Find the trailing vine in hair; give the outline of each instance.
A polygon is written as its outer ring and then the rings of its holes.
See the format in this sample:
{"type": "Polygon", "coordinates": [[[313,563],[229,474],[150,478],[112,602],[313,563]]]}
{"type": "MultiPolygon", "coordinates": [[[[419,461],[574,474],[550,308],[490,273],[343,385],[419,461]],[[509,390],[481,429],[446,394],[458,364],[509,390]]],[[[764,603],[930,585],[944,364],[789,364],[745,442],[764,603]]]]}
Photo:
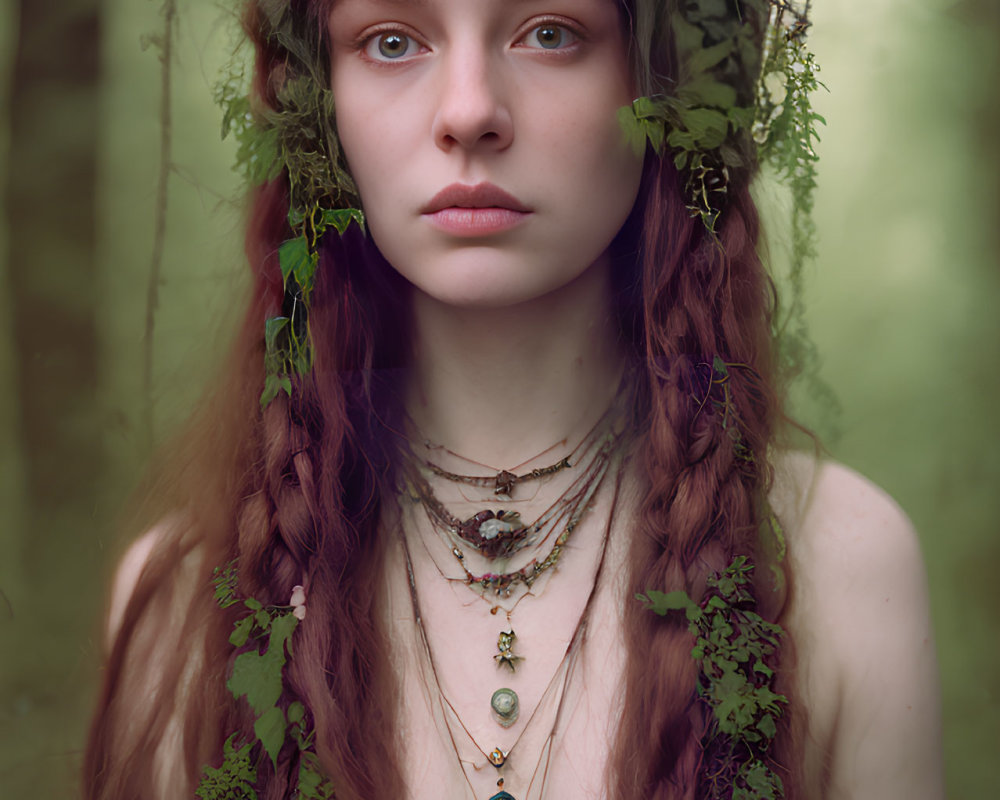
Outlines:
{"type": "MultiPolygon", "coordinates": [[[[295,795],[303,800],[328,800],[334,796],[332,788],[322,773],[314,748],[315,735],[306,706],[297,700],[280,704],[285,692],[283,672],[287,657],[293,656],[292,635],[306,612],[304,587],[295,586],[288,606],[264,605],[253,597],[242,600],[247,612],[235,625],[228,643],[243,651],[236,657],[227,687],[237,700],[245,700],[255,715],[253,729],[257,741],[243,741],[240,730],[230,734],[224,743],[222,764],[218,767],[206,766],[195,794],[201,800],[231,800],[238,798],[258,800],[254,787],[257,780],[256,760],[261,750],[270,758],[273,768],[278,770],[278,756],[287,741],[293,741],[298,752],[298,768],[293,788],[295,795]]],[[[228,608],[241,602],[235,593],[238,577],[234,561],[214,570],[215,599],[221,608],[228,608]]]]}
{"type": "Polygon", "coordinates": [[[759,26],[755,16],[735,13],[729,3],[716,0],[687,0],[670,13],[679,70],[672,94],[637,98],[619,117],[637,151],[644,150],[647,140],[657,153],[666,152],[683,178],[688,210],[712,232],[724,207],[730,169],[750,167],[739,138],[753,132],[760,158],[774,165],[793,190],[793,231],[796,263],[802,263],[813,254],[812,191],[815,186],[815,155],[816,125],[825,121],[810,108],[810,94],[822,85],[815,76],[819,69],[804,43],[810,3],[799,9],[786,0],[742,0],[742,5],[768,15],[763,48],[758,46],[759,26]]]}
{"type": "MultiPolygon", "coordinates": [[[[207,422],[240,443],[222,457],[211,451],[211,439],[191,436],[197,466],[178,468],[194,541],[209,566],[240,556],[216,574],[214,605],[200,583],[177,631],[160,638],[156,618],[135,615],[106,675],[105,710],[116,726],[91,744],[87,771],[101,800],[141,797],[175,716],[184,725],[184,773],[203,800],[306,797],[357,800],[404,794],[395,715],[399,700],[380,606],[386,539],[379,529],[381,499],[393,491],[392,460],[379,436],[396,410],[372,369],[393,362],[405,325],[384,310],[405,295],[384,290],[370,243],[358,234],[365,222],[336,137],[322,13],[329,4],[307,0],[255,0],[245,3],[247,32],[258,51],[252,82],[237,61],[218,88],[224,134],[237,138],[238,167],[256,188],[246,246],[256,283],[232,371],[207,422]],[[139,631],[167,644],[198,642],[164,671],[161,706],[135,711],[142,736],[133,738],[132,710],[118,698],[148,696],[120,678],[144,663],[139,631]],[[309,585],[309,620],[299,623],[296,588],[297,580],[309,585]],[[190,663],[202,670],[190,681],[190,663]]],[[[769,285],[757,255],[758,223],[747,185],[753,169],[754,74],[736,74],[771,60],[760,48],[765,24],[741,12],[784,7],[775,0],[621,0],[622,20],[658,17],[657,51],[677,51],[677,82],[653,90],[620,116],[639,147],[651,140],[661,158],[647,160],[645,187],[628,244],[641,254],[622,271],[634,294],[636,324],[624,332],[641,368],[642,426],[634,459],[644,491],[632,532],[628,590],[651,601],[681,590],[685,613],[653,614],[637,601],[625,607],[626,670],[623,720],[609,755],[609,792],[617,800],[726,797],[721,776],[738,775],[733,791],[770,785],[778,798],[778,763],[796,765],[795,742],[785,730],[796,702],[775,662],[791,645],[771,627],[782,601],[763,595],[765,567],[780,568],[781,534],[762,501],[769,482],[768,451],[778,407],[772,388],[769,285]],[[774,558],[759,558],[762,540],[775,541],[774,558]]],[[[170,600],[162,585],[184,573],[178,560],[140,584],[140,593],[170,600]]],[[[780,772],[787,796],[795,798],[796,775],[780,772]]],[[[773,108],[767,118],[773,131],[787,124],[773,108]]],[[[785,133],[798,134],[789,116],[785,133]]]]}
{"type": "Polygon", "coordinates": [[[757,612],[750,577],[754,567],[745,556],[736,556],[724,571],[708,577],[706,593],[697,604],[683,589],[667,593],[652,590],[636,596],[648,609],[661,616],[682,611],[696,643],[691,654],[700,667],[698,694],[711,709],[714,718],[703,740],[705,759],[703,770],[707,800],[773,800],[784,797],[783,783],[769,762],[768,751],[777,731],[777,722],[789,700],[772,690],[774,660],[783,632],[779,626],[762,618],[757,612]]]}
{"type": "Polygon", "coordinates": [[[348,173],[336,132],[334,97],[327,83],[328,57],[322,28],[301,11],[305,4],[284,0],[272,0],[261,4],[262,37],[282,48],[288,54],[273,91],[273,107],[257,108],[249,100],[244,63],[237,52],[215,89],[215,100],[223,109],[222,136],[234,135],[238,144],[236,168],[253,184],[266,182],[283,173],[288,176],[290,197],[287,223],[293,235],[280,246],[278,254],[285,295],[282,313],[265,321],[265,383],[259,400],[263,409],[282,391],[292,394],[292,375],[309,373],[314,358],[309,339],[308,309],[319,261],[319,241],[330,228],[342,235],[353,221],[363,230],[366,225],[353,180],[348,173]]]}

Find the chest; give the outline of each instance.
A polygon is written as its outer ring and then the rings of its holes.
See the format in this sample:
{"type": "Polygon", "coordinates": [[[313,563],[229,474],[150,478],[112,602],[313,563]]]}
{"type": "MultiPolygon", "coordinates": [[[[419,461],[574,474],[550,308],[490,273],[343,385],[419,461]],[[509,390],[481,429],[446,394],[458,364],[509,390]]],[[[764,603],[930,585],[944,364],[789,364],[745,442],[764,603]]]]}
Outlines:
{"type": "MultiPolygon", "coordinates": [[[[549,800],[566,797],[603,799],[607,797],[607,763],[619,727],[626,657],[622,621],[626,594],[627,535],[613,528],[605,551],[584,536],[568,551],[545,586],[513,604],[482,597],[460,582],[446,580],[433,560],[414,558],[411,565],[417,595],[409,592],[408,567],[401,547],[389,557],[389,610],[393,657],[402,692],[398,715],[403,768],[410,800],[489,800],[499,793],[498,779],[503,778],[503,790],[518,800],[549,800]],[[499,689],[510,689],[517,697],[518,711],[511,725],[501,725],[490,701],[499,689]],[[494,767],[489,758],[494,749],[506,755],[502,768],[494,767]]],[[[840,697],[838,675],[829,659],[817,659],[814,641],[822,636],[795,604],[788,615],[789,630],[796,642],[796,701],[807,711],[808,727],[802,751],[807,796],[821,798],[840,697]]]]}
{"type": "Polygon", "coordinates": [[[602,530],[581,536],[566,552],[543,586],[510,601],[477,594],[462,582],[445,580],[439,564],[413,553],[409,565],[416,594],[409,592],[408,568],[402,546],[390,559],[389,614],[393,657],[400,683],[399,730],[408,795],[413,800],[488,800],[499,793],[498,780],[503,779],[503,790],[518,800],[606,797],[606,763],[617,730],[625,659],[621,619],[624,556],[619,533],[611,530],[606,547],[601,545],[602,530]],[[503,754],[502,767],[490,762],[493,751],[503,754]],[[510,701],[516,697],[517,711],[510,714],[510,701]]]}

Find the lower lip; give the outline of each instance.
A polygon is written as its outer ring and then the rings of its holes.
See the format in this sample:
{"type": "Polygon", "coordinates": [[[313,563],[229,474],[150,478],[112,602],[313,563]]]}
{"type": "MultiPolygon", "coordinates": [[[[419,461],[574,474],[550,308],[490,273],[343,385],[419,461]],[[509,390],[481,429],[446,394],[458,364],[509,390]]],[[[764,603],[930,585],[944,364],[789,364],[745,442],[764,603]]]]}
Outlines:
{"type": "Polygon", "coordinates": [[[435,227],[454,236],[465,237],[487,236],[508,231],[523,223],[530,216],[530,212],[522,212],[499,207],[479,208],[468,208],[450,207],[424,215],[435,227]]]}

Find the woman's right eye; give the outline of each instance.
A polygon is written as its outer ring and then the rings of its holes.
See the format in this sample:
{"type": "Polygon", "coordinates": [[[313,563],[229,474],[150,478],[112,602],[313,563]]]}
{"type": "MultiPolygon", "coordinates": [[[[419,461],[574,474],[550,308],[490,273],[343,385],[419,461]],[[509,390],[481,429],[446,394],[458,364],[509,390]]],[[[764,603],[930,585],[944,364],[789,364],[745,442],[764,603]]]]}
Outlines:
{"type": "Polygon", "coordinates": [[[420,46],[413,38],[400,31],[394,30],[374,34],[368,39],[363,48],[365,55],[372,60],[384,62],[399,60],[415,55],[419,52],[420,46]]]}

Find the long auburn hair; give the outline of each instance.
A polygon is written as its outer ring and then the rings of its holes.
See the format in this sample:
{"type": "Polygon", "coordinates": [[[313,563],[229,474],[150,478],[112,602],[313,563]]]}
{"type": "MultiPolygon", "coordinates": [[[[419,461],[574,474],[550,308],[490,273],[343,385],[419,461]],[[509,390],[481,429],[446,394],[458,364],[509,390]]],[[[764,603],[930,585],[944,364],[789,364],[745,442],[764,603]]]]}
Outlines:
{"type": "MultiPolygon", "coordinates": [[[[286,605],[294,584],[307,582],[309,614],[296,631],[282,702],[303,701],[317,731],[316,752],[340,800],[378,800],[405,794],[394,729],[398,696],[380,604],[385,548],[378,526],[383,501],[391,501],[393,458],[383,430],[400,415],[390,377],[406,363],[407,285],[359,233],[325,237],[310,312],[315,368],[261,412],[265,319],[281,313],[284,292],[276,249],[287,236],[288,181],[285,175],[253,191],[246,243],[252,282],[247,310],[223,373],[144,491],[153,502],[156,539],[112,644],[84,763],[84,794],[90,800],[192,796],[203,765],[218,763],[226,735],[238,730],[253,741],[253,716],[224,686],[237,651],[227,640],[239,609],[220,609],[212,599],[212,568],[238,558],[240,592],[267,604],[286,605]]],[[[621,724],[608,759],[608,791],[615,800],[693,800],[699,796],[702,742],[712,712],[697,698],[698,666],[691,656],[693,642],[683,619],[657,617],[629,598],[648,589],[704,591],[706,578],[742,553],[766,562],[758,541],[763,498],[772,481],[767,452],[782,418],[770,323],[776,299],[758,253],[759,221],[749,190],[754,161],[747,145],[747,167],[730,171],[727,201],[714,239],[687,210],[672,160],[648,154],[639,201],[616,244],[621,331],[640,367],[638,473],[646,482],[633,528],[624,621],[627,652],[621,724]],[[741,367],[729,371],[730,403],[739,415],[741,453],[706,399],[714,356],[741,367]]],[[[620,0],[623,23],[631,34],[639,86],[649,93],[676,71],[667,28],[671,2],[620,0]]],[[[791,700],[772,750],[789,799],[801,796],[801,741],[791,730],[802,722],[790,677],[793,648],[786,635],[778,686],[791,700]]],[[[275,105],[274,80],[288,54],[264,35],[262,0],[249,0],[244,22],[257,51],[254,90],[259,103],[275,105]]],[[[258,793],[268,800],[286,798],[298,751],[288,743],[274,768],[266,757],[258,766],[258,793]]],[[[760,612],[770,620],[780,619],[787,597],[758,569],[760,612]]],[[[292,0],[321,25],[330,0],[292,0]]]]}

